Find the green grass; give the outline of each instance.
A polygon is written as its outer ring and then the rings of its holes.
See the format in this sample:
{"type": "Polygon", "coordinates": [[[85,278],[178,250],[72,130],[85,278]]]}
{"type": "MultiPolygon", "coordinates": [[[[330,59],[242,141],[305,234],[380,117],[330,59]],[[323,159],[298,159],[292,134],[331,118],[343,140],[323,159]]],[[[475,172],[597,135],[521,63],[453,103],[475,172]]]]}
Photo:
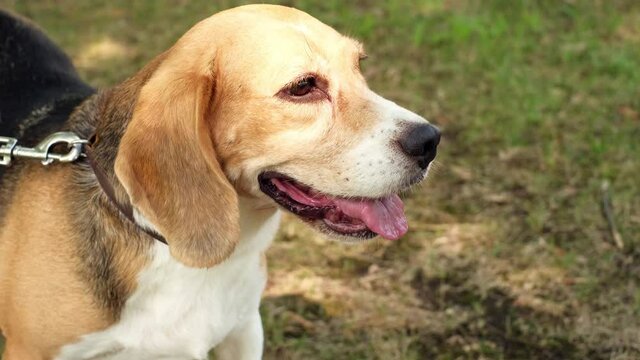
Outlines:
{"type": "MultiPolygon", "coordinates": [[[[262,305],[266,336],[266,359],[449,359],[472,358],[509,359],[640,359],[640,159],[640,2],[633,0],[587,1],[525,0],[341,1],[286,1],[365,43],[369,57],[363,67],[373,89],[429,118],[445,130],[438,165],[427,185],[408,195],[407,206],[413,231],[407,238],[393,245],[378,243],[354,248],[322,243],[298,224],[288,220],[270,254],[271,284],[262,305]],[[610,182],[615,218],[624,242],[622,250],[615,246],[601,208],[603,180],[610,182]]],[[[234,1],[41,1],[9,2],[8,6],[36,21],[75,58],[84,77],[93,85],[108,86],[124,79],[170,45],[195,22],[216,11],[242,3],[234,1]]]]}

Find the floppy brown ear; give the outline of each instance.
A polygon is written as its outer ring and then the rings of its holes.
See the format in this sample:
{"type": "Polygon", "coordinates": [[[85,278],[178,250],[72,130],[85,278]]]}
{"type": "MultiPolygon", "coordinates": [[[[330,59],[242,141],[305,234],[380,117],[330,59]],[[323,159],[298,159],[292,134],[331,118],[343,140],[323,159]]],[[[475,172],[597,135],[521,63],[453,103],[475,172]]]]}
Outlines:
{"type": "Polygon", "coordinates": [[[214,90],[214,76],[212,72],[178,72],[170,66],[161,67],[141,90],[131,121],[121,141],[115,165],[116,174],[130,197],[133,207],[152,223],[167,240],[172,256],[186,265],[194,267],[210,267],[221,262],[231,254],[239,240],[239,215],[237,194],[223,172],[216,156],[209,127],[210,105],[214,90]]]}

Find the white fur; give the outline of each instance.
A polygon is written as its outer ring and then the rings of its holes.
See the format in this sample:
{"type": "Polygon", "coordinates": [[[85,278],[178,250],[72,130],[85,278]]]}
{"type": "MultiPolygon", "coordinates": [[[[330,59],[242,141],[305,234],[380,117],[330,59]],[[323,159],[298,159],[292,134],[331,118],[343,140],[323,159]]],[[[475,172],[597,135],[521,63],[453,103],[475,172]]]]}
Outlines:
{"type": "Polygon", "coordinates": [[[426,119],[374,93],[369,91],[370,102],[375,105],[380,120],[355,143],[354,147],[345,152],[340,163],[342,177],[338,194],[346,196],[382,197],[406,188],[409,180],[418,176],[423,176],[423,170],[416,166],[415,160],[409,158],[400,150],[399,145],[394,143],[401,135],[403,131],[416,124],[427,123],[426,119]]]}
{"type": "MultiPolygon", "coordinates": [[[[135,359],[139,360],[150,359],[206,359],[209,350],[219,345],[219,359],[260,359],[262,355],[263,334],[258,309],[261,294],[266,282],[266,272],[261,267],[261,253],[267,249],[275,234],[281,217],[278,210],[255,210],[256,205],[245,199],[240,200],[241,222],[241,240],[231,257],[222,263],[210,269],[197,269],[185,267],[170,256],[167,246],[159,243],[154,245],[151,263],[138,275],[138,287],[127,301],[119,321],[105,330],[84,336],[77,342],[62,348],[57,360],[96,359],[106,360],[135,359]]],[[[153,226],[147,222],[144,226],[153,226]]]]}

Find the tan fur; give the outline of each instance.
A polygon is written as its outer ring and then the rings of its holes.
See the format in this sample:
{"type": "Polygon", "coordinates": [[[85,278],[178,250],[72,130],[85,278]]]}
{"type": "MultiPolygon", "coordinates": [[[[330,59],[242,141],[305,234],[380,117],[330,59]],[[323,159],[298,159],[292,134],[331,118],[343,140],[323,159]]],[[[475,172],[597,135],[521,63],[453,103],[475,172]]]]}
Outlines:
{"type": "Polygon", "coordinates": [[[183,76],[189,69],[178,72],[180,64],[170,64],[175,59],[169,58],[142,90],[129,128],[122,140],[116,163],[116,172],[136,208],[148,218],[169,241],[171,253],[177,259],[190,266],[197,267],[210,267],[229,257],[239,238],[237,195],[218,164],[205,121],[208,114],[209,98],[213,84],[211,70],[177,81],[171,77],[174,71],[183,76]],[[167,83],[177,84],[171,90],[165,89],[167,83]]]}
{"type": "MultiPolygon", "coordinates": [[[[172,47],[130,80],[87,101],[70,121],[71,127],[85,136],[97,132],[96,153],[123,203],[129,202],[167,238],[172,256],[189,266],[211,267],[231,255],[239,238],[238,195],[264,199],[256,180],[259,171],[275,168],[305,180],[310,186],[339,196],[350,180],[340,173],[350,166],[340,162],[339,154],[363,139],[379,118],[373,98],[357,66],[363,46],[304,13],[281,7],[248,6],[222,12],[197,24],[172,47]],[[328,99],[303,104],[286,101],[276,96],[288,83],[304,73],[322,74],[328,84],[328,99]]],[[[113,210],[85,166],[74,170],[67,164],[45,169],[35,163],[23,169],[0,231],[0,327],[8,339],[6,357],[10,359],[49,359],[57,349],[82,335],[105,328],[117,320],[125,299],[136,288],[136,276],[147,262],[147,251],[152,241],[113,210]],[[102,280],[92,278],[90,257],[109,256],[118,293],[112,300],[102,280]],[[82,220],[85,205],[90,220],[94,218],[105,241],[96,241],[100,249],[88,247],[78,226],[95,226],[82,220]]]]}
{"type": "MultiPolygon", "coordinates": [[[[49,358],[54,355],[58,347],[74,339],[80,334],[97,330],[108,324],[103,312],[96,308],[91,295],[87,293],[85,284],[74,269],[78,266],[73,242],[69,242],[69,237],[74,231],[64,216],[56,216],[64,211],[63,196],[52,189],[64,189],[71,173],[68,169],[60,167],[49,169],[34,167],[18,186],[13,204],[9,210],[11,215],[0,231],[0,255],[0,262],[4,267],[0,293],[3,299],[0,311],[3,332],[8,339],[8,353],[23,354],[28,348],[35,358],[49,358]]],[[[16,359],[21,359],[23,355],[16,355],[16,359]]]]}

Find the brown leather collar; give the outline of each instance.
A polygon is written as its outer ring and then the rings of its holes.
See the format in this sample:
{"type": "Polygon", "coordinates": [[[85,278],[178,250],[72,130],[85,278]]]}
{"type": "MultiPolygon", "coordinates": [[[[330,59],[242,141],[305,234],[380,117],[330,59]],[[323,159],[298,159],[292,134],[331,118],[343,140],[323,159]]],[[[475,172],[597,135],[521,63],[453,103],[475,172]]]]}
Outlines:
{"type": "Polygon", "coordinates": [[[107,197],[118,211],[128,220],[142,231],[158,241],[167,244],[166,239],[160,234],[150,229],[145,228],[141,226],[135,221],[133,213],[133,207],[128,204],[121,204],[116,198],[114,189],[109,180],[107,175],[97,161],[93,150],[92,145],[95,143],[96,135],[92,135],[90,139],[89,143],[84,145],[84,153],[89,164],[93,171],[100,186],[107,197]]]}

